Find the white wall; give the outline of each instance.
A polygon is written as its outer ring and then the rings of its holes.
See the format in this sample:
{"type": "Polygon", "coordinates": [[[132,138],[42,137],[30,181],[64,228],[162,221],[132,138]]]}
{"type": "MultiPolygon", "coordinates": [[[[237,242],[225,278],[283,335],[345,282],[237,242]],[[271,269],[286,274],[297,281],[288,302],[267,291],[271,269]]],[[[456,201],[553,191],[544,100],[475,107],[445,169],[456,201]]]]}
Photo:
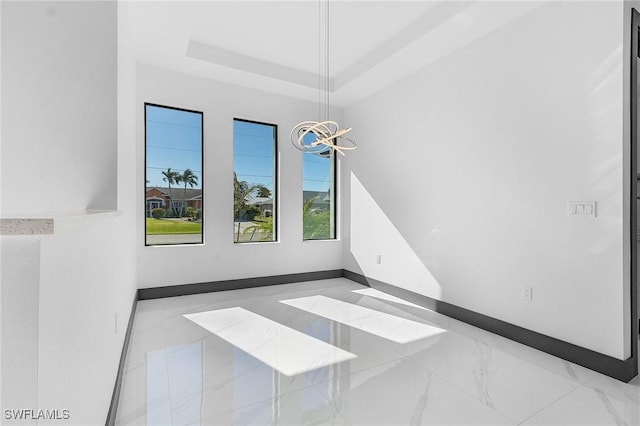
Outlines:
{"type": "Polygon", "coordinates": [[[629,357],[628,316],[628,260],[623,255],[629,207],[624,203],[628,157],[623,149],[623,67],[623,6],[615,2],[546,2],[527,15],[461,49],[413,75],[345,109],[345,123],[352,127],[361,148],[343,162],[345,267],[383,281],[621,359],[629,357]],[[595,200],[598,204],[598,218],[568,217],[566,203],[571,200],[595,200]],[[533,299],[530,303],[521,299],[521,286],[533,287],[533,299]],[[382,254],[382,265],[375,264],[375,254],[382,254]]]}
{"type": "Polygon", "coordinates": [[[116,14],[115,2],[30,2],[2,1],[2,69],[3,115],[2,140],[11,142],[2,144],[1,172],[3,217],[25,212],[82,210],[86,208],[111,209],[116,208],[116,118],[114,112],[116,89],[116,38],[114,33],[116,14]],[[91,114],[94,119],[86,119],[84,112],[91,114]]]}
{"type": "Polygon", "coordinates": [[[128,240],[122,223],[123,217],[107,219],[98,225],[47,238],[41,240],[38,356],[38,404],[40,408],[69,408],[72,418],[70,424],[84,425],[104,423],[117,374],[117,369],[133,299],[135,268],[123,258],[121,242],[128,240]]]}
{"type": "Polygon", "coordinates": [[[103,424],[106,418],[128,320],[136,288],[134,193],[125,167],[130,156],[125,139],[118,147],[116,76],[117,2],[53,2],[2,2],[2,217],[9,217],[22,213],[39,216],[96,208],[121,209],[121,214],[68,232],[46,236],[2,237],[2,356],[2,408],[69,409],[71,417],[68,421],[56,420],[56,424],[103,424]],[[31,378],[19,389],[24,397],[16,401],[16,374],[8,375],[6,366],[37,375],[37,386],[31,378]],[[21,308],[26,306],[35,322],[23,322],[19,316],[21,308]],[[21,348],[30,348],[25,356],[7,358],[21,348]],[[124,171],[119,174],[116,157],[124,171]]]}
{"type": "Polygon", "coordinates": [[[37,402],[38,360],[39,291],[40,267],[40,241],[35,238],[11,237],[1,237],[0,250],[2,252],[0,278],[2,284],[0,298],[2,305],[2,331],[1,338],[2,368],[1,385],[3,392],[0,404],[4,408],[35,407],[37,402]]]}
{"type": "MultiPolygon", "coordinates": [[[[260,91],[169,71],[146,65],[139,65],[137,69],[137,101],[135,106],[137,126],[138,210],[138,280],[140,288],[324,270],[342,269],[342,244],[341,240],[327,241],[302,241],[302,153],[293,147],[289,139],[290,129],[300,121],[314,119],[317,115],[317,104],[260,91]],[[205,189],[204,230],[205,245],[144,247],[144,240],[144,150],[144,102],[202,111],[204,115],[204,185],[205,189]],[[234,117],[278,124],[279,174],[278,243],[233,244],[233,121],[234,117]]],[[[336,110],[334,116],[339,118],[340,111],[336,110]]]]}

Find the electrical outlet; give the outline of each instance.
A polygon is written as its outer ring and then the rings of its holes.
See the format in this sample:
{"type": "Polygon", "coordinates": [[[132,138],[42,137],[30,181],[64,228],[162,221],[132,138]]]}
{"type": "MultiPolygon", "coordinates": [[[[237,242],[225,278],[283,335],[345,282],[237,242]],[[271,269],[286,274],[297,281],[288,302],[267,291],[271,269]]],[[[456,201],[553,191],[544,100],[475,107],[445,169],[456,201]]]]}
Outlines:
{"type": "Polygon", "coordinates": [[[532,299],[532,288],[528,286],[523,286],[521,292],[522,299],[529,301],[533,300],[532,299]]]}
{"type": "Polygon", "coordinates": [[[382,262],[381,256],[382,255],[378,254],[376,256],[376,262],[377,264],[381,264],[382,262]]]}

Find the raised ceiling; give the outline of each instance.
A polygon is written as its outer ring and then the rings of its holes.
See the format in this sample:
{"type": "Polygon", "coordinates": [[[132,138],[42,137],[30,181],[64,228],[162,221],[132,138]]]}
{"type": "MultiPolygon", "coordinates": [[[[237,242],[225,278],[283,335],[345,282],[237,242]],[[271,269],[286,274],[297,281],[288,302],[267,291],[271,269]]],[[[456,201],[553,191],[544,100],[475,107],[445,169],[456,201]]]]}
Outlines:
{"type": "MultiPolygon", "coordinates": [[[[120,44],[140,62],[226,82],[285,94],[294,97],[312,100],[318,100],[319,71],[324,53],[319,17],[323,10],[317,1],[194,1],[123,1],[119,5],[120,44]]],[[[445,1],[351,1],[331,0],[329,11],[329,72],[332,104],[346,106],[444,57],[462,47],[534,10],[540,3],[531,2],[445,1]]]]}

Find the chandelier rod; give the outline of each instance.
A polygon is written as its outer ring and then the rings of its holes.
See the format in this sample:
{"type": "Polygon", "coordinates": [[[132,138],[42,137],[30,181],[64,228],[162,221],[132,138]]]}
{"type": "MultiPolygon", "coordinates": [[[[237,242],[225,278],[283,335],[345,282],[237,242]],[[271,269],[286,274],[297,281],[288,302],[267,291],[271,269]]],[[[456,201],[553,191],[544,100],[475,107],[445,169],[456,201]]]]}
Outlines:
{"type": "Polygon", "coordinates": [[[357,148],[356,142],[345,135],[353,129],[349,128],[341,129],[337,122],[330,120],[330,68],[329,64],[330,48],[330,38],[329,34],[330,24],[329,19],[330,15],[329,0],[318,0],[318,121],[303,121],[294,126],[290,133],[291,143],[299,150],[324,157],[328,157],[336,151],[344,156],[346,152],[357,148]],[[324,12],[323,14],[322,1],[324,1],[324,12]],[[313,137],[305,140],[307,135],[313,137]],[[322,92],[324,89],[324,97],[322,92]]]}

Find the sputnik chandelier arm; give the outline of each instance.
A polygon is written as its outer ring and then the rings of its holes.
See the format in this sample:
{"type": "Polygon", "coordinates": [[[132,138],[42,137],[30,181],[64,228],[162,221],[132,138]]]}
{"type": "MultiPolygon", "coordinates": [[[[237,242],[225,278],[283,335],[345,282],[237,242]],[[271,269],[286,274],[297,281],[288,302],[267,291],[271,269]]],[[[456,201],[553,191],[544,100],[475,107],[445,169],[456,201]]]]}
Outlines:
{"type": "MultiPolygon", "coordinates": [[[[329,63],[328,59],[329,55],[329,0],[325,0],[325,28],[324,35],[325,71],[324,69],[325,81],[324,87],[325,93],[325,117],[324,122],[320,117],[319,121],[304,121],[298,124],[291,130],[290,137],[292,144],[299,150],[324,157],[329,157],[335,150],[344,156],[344,151],[348,151],[356,149],[357,145],[355,141],[344,136],[353,129],[352,128],[340,129],[339,124],[335,121],[329,120],[329,63]]],[[[319,91],[318,100],[318,105],[319,116],[322,115],[322,81],[321,60],[319,57],[319,70],[318,74],[319,82],[318,87],[319,91]]],[[[321,10],[322,0],[319,0],[319,9],[318,13],[319,21],[319,35],[321,32],[322,15],[321,10]]],[[[322,56],[322,49],[319,45],[319,56],[322,56]]]]}

